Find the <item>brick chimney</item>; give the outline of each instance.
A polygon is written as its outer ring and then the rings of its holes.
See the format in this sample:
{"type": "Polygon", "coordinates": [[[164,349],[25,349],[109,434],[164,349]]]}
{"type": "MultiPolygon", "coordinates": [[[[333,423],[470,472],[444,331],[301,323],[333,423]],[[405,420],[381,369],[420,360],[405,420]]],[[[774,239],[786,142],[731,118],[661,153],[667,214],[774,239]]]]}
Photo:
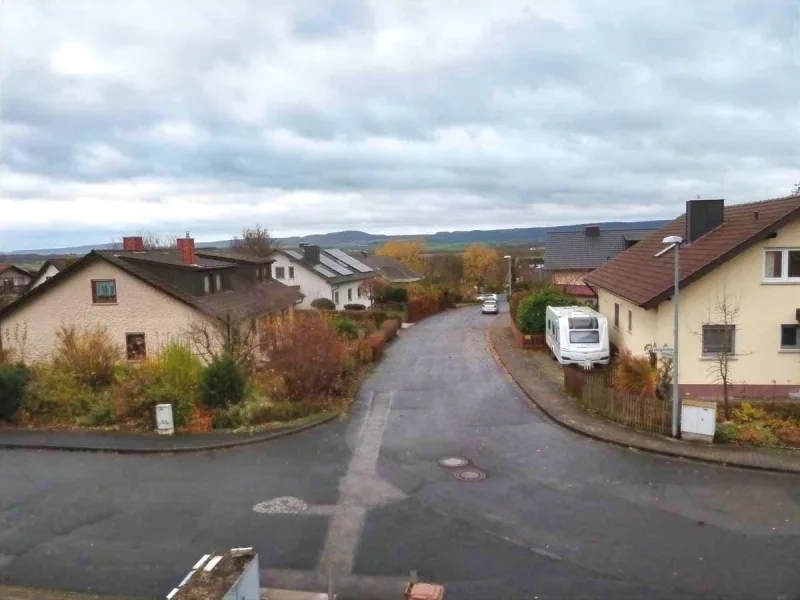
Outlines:
{"type": "Polygon", "coordinates": [[[144,252],[144,247],[143,238],[140,236],[131,236],[127,237],[123,237],[123,251],[140,252],[144,252]]]}
{"type": "Polygon", "coordinates": [[[180,238],[176,239],[177,247],[181,252],[183,264],[190,265],[196,265],[195,243],[193,238],[189,237],[189,232],[187,232],[186,238],[180,238]]]}
{"type": "Polygon", "coordinates": [[[585,237],[599,237],[600,233],[600,227],[595,225],[585,226],[585,237]]]}

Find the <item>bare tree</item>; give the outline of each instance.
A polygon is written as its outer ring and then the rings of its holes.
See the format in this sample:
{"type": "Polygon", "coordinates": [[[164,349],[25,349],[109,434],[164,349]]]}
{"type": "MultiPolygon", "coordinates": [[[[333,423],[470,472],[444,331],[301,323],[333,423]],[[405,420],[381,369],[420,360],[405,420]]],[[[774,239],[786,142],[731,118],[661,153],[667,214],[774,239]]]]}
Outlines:
{"type": "Polygon", "coordinates": [[[247,228],[243,229],[241,237],[234,237],[232,241],[232,249],[238,252],[252,256],[263,257],[269,256],[274,249],[278,247],[278,240],[272,236],[266,228],[261,228],[257,223],[254,228],[247,228]]]}
{"type": "Polygon", "coordinates": [[[794,195],[800,195],[800,182],[798,182],[794,187],[791,194],[794,195]]]}
{"type": "Polygon", "coordinates": [[[151,233],[146,233],[141,235],[143,244],[145,250],[169,250],[177,248],[177,236],[171,235],[159,235],[151,233]]]}
{"type": "Polygon", "coordinates": [[[701,323],[701,330],[695,334],[700,337],[703,355],[712,359],[707,371],[716,381],[722,384],[723,392],[723,408],[726,421],[730,419],[730,390],[733,383],[731,368],[736,358],[749,354],[736,347],[736,328],[740,313],[738,302],[728,294],[727,289],[724,285],[717,294],[715,305],[709,306],[707,316],[701,323]]]}
{"type": "Polygon", "coordinates": [[[238,318],[228,312],[224,317],[213,320],[196,321],[190,324],[187,335],[196,353],[208,364],[224,357],[232,357],[238,365],[248,370],[253,366],[256,352],[260,344],[257,319],[238,318]]]}

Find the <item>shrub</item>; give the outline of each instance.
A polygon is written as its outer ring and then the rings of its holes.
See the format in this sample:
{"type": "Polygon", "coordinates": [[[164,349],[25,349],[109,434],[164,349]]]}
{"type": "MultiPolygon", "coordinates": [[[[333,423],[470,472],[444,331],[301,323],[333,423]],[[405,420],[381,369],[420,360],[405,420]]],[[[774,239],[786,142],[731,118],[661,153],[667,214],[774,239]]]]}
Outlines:
{"type": "Polygon", "coordinates": [[[409,297],[409,293],[407,288],[398,286],[391,286],[386,289],[385,295],[385,300],[388,302],[404,303],[408,301],[409,297]]]}
{"type": "Polygon", "coordinates": [[[107,426],[115,423],[115,412],[112,404],[107,398],[92,406],[85,415],[77,418],[76,423],[81,426],[90,427],[107,426]]]}
{"type": "Polygon", "coordinates": [[[775,434],[782,444],[792,447],[800,448],[800,424],[790,420],[779,420],[772,423],[772,428],[775,434]]]}
{"type": "Polygon", "coordinates": [[[370,343],[367,338],[359,341],[355,348],[355,353],[360,363],[365,364],[371,363],[373,360],[373,352],[370,343]]]}
{"type": "Polygon", "coordinates": [[[327,298],[318,298],[311,302],[311,307],[320,310],[335,310],[336,307],[333,301],[327,298]]]}
{"type": "Polygon", "coordinates": [[[182,426],[187,424],[192,408],[196,403],[200,376],[203,370],[203,366],[198,358],[192,352],[189,347],[178,342],[172,342],[163,348],[156,360],[158,364],[160,373],[146,393],[152,405],[166,403],[172,404],[174,421],[176,426],[182,426]]]}
{"type": "Polygon", "coordinates": [[[381,328],[384,334],[386,341],[390,341],[397,337],[398,332],[400,325],[396,319],[388,319],[382,324],[381,328]]]}
{"type": "Polygon", "coordinates": [[[733,443],[738,442],[741,434],[741,428],[738,424],[731,422],[725,422],[718,425],[716,429],[715,440],[721,443],[733,443]]]}
{"type": "Polygon", "coordinates": [[[26,388],[30,378],[30,374],[27,368],[22,365],[0,365],[0,421],[7,421],[13,417],[22,404],[26,388]]]}
{"type": "Polygon", "coordinates": [[[778,440],[773,432],[761,425],[757,425],[752,423],[749,423],[741,426],[741,430],[739,438],[740,443],[759,446],[770,446],[778,444],[778,440]]]}
{"type": "Polygon", "coordinates": [[[343,308],[347,311],[362,311],[367,309],[367,307],[361,304],[346,304],[343,308]]]}
{"type": "Polygon", "coordinates": [[[647,356],[634,356],[629,349],[623,349],[618,355],[612,367],[612,380],[615,389],[642,397],[655,397],[658,380],[657,370],[653,368],[647,356]]]}
{"type": "Polygon", "coordinates": [[[274,403],[264,403],[250,407],[246,415],[246,422],[251,425],[257,425],[274,422],[284,422],[306,417],[312,414],[318,410],[313,403],[307,402],[278,402],[274,403]]]}
{"type": "Polygon", "coordinates": [[[748,423],[755,421],[764,420],[766,417],[766,412],[761,408],[754,406],[748,402],[743,402],[739,407],[733,411],[733,418],[736,423],[748,423]]]}
{"type": "Polygon", "coordinates": [[[526,296],[520,303],[517,312],[517,324],[521,332],[527,334],[544,333],[546,326],[546,310],[548,306],[568,306],[573,304],[573,300],[554,288],[550,288],[539,291],[532,295],[526,296]]]}
{"type": "Polygon", "coordinates": [[[201,373],[199,381],[199,387],[200,395],[206,407],[213,409],[218,408],[224,408],[230,405],[239,403],[244,398],[246,381],[238,365],[232,357],[226,356],[216,360],[206,367],[201,373]]]}
{"type": "Polygon", "coordinates": [[[32,416],[36,420],[42,422],[71,421],[75,418],[84,415],[91,404],[95,390],[79,381],[74,373],[56,367],[51,364],[40,364],[33,367],[33,375],[29,383],[21,408],[32,416]]]}
{"type": "Polygon", "coordinates": [[[357,339],[359,337],[360,331],[358,324],[352,319],[345,317],[345,318],[334,320],[332,324],[337,334],[344,339],[353,340],[357,339]]]}
{"type": "Polygon", "coordinates": [[[335,391],[338,379],[342,376],[342,365],[347,352],[347,345],[329,325],[326,318],[311,314],[301,318],[291,315],[273,318],[265,323],[263,339],[265,351],[271,368],[283,380],[287,399],[294,402],[315,401],[327,398],[335,391]]]}
{"type": "Polygon", "coordinates": [[[91,329],[79,329],[74,326],[62,326],[56,335],[57,341],[53,356],[53,366],[73,374],[80,383],[96,389],[111,384],[114,378],[114,374],[121,357],[121,348],[112,341],[105,328],[99,327],[91,329]]]}
{"type": "Polygon", "coordinates": [[[377,361],[382,355],[384,351],[386,343],[383,333],[377,333],[367,337],[367,344],[371,351],[371,357],[373,361],[377,361]]]}
{"type": "Polygon", "coordinates": [[[387,317],[387,312],[380,310],[365,310],[363,311],[345,311],[337,313],[339,315],[353,320],[360,324],[369,323],[373,324],[375,327],[379,327],[387,317]]]}

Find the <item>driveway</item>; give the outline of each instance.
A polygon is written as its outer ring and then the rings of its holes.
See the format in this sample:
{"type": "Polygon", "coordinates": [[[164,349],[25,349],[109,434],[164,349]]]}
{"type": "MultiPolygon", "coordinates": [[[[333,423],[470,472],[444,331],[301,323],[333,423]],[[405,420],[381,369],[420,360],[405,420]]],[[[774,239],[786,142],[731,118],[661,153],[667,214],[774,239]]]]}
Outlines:
{"type": "Polygon", "coordinates": [[[319,587],[327,577],[354,590],[393,585],[411,571],[447,585],[447,598],[800,598],[800,478],[665,459],[595,442],[556,427],[530,405],[488,351],[487,326],[494,318],[473,307],[437,315],[405,331],[366,383],[350,419],[257,446],[191,455],[145,457],[20,451],[0,451],[0,583],[162,597],[200,556],[213,548],[252,545],[259,551],[265,585],[319,587]],[[436,460],[447,456],[462,457],[487,476],[479,481],[460,481],[436,460]]]}

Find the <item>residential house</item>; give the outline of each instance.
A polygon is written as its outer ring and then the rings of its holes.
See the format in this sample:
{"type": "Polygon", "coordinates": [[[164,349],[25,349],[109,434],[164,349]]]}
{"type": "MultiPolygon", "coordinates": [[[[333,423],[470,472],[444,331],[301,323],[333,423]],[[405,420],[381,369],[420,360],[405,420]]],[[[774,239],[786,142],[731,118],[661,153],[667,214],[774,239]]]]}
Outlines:
{"type": "Polygon", "coordinates": [[[334,302],[337,309],[341,309],[350,304],[358,304],[366,307],[370,307],[370,300],[360,287],[361,282],[376,276],[376,271],[357,259],[338,249],[322,249],[319,245],[304,244],[297,248],[286,249],[282,248],[275,249],[270,256],[273,261],[273,275],[276,280],[291,286],[297,286],[304,296],[300,308],[309,308],[315,299],[326,298],[334,302]]]}
{"type": "Polygon", "coordinates": [[[25,290],[26,292],[40,285],[49,279],[50,279],[66,268],[70,262],[67,258],[52,258],[47,260],[46,260],[30,281],[25,290]]]}
{"type": "Polygon", "coordinates": [[[178,239],[178,250],[145,251],[141,237],[126,237],[121,251],[92,251],[0,311],[0,339],[3,347],[26,351],[28,360],[45,360],[51,356],[60,326],[105,327],[113,340],[123,348],[128,359],[139,359],[151,354],[171,340],[189,340],[191,332],[199,327],[209,331],[227,318],[237,322],[258,323],[259,316],[292,310],[303,299],[300,292],[272,279],[268,260],[243,257],[237,255],[206,257],[196,252],[193,238],[178,239]]]}
{"type": "Polygon", "coordinates": [[[15,294],[22,293],[28,285],[34,276],[26,269],[17,265],[9,264],[0,264],[0,294],[4,293],[15,294]]]}
{"type": "Polygon", "coordinates": [[[417,282],[423,279],[424,275],[410,268],[399,260],[391,256],[375,255],[370,255],[364,251],[356,253],[350,253],[350,256],[370,267],[375,271],[377,275],[391,284],[404,284],[417,282]]]}
{"type": "Polygon", "coordinates": [[[595,304],[596,296],[593,289],[584,282],[586,276],[655,231],[654,229],[604,229],[596,225],[585,226],[583,231],[554,231],[547,234],[544,262],[544,268],[551,277],[554,285],[561,287],[566,294],[591,304],[595,304]]]}
{"type": "Polygon", "coordinates": [[[697,200],[687,202],[686,213],[584,278],[586,283],[597,289],[600,312],[609,319],[611,341],[619,348],[626,348],[639,355],[652,346],[673,346],[674,247],[662,243],[666,236],[681,236],[684,241],[679,250],[679,370],[681,395],[716,398],[723,395],[718,370],[720,358],[727,360],[734,396],[763,398],[784,397],[800,387],[800,196],[793,196],[725,207],[723,200],[697,200]]]}
{"type": "Polygon", "coordinates": [[[513,267],[514,281],[535,284],[546,282],[548,280],[544,275],[544,258],[539,256],[520,256],[513,259],[513,267]]]}

